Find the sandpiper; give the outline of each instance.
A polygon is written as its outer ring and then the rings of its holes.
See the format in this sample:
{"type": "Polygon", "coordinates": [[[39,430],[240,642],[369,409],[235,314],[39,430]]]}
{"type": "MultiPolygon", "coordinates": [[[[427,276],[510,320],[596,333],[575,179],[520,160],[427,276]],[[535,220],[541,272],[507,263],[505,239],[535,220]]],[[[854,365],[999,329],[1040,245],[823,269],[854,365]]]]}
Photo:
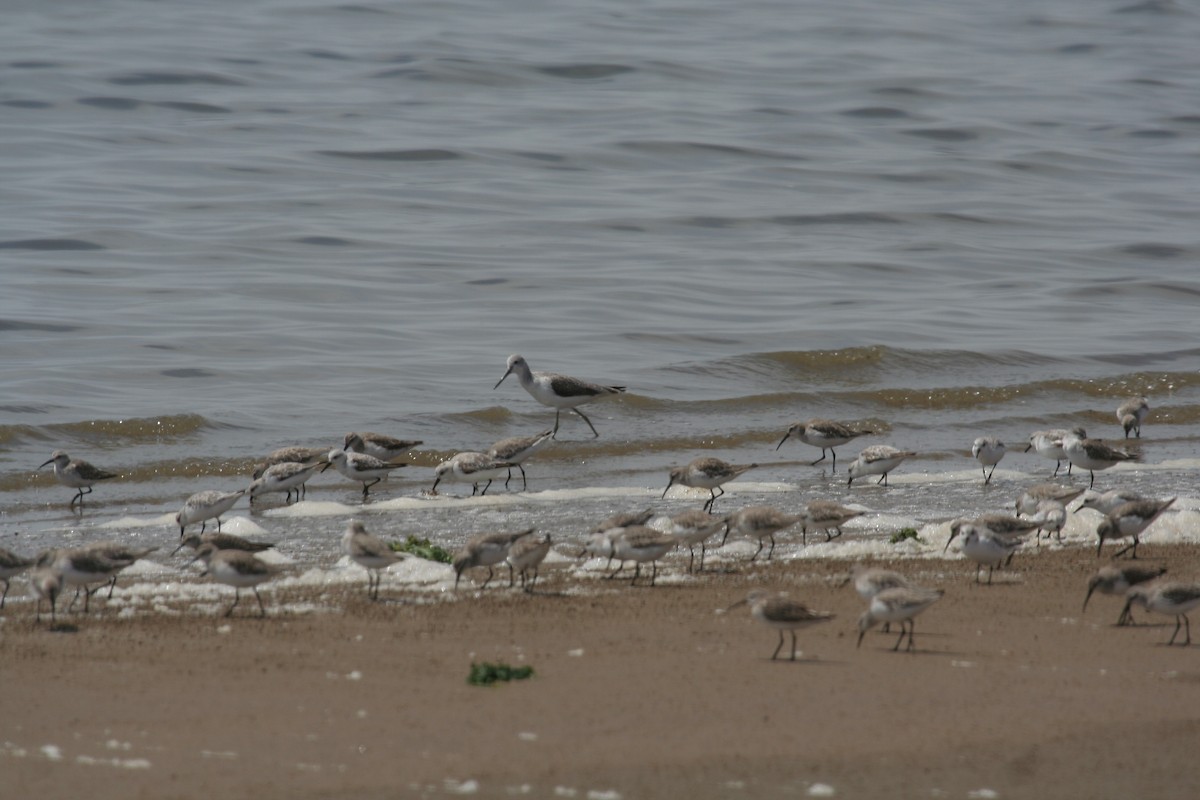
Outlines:
{"type": "Polygon", "coordinates": [[[368,578],[368,595],[371,600],[378,600],[379,587],[381,582],[381,572],[393,564],[404,559],[404,555],[395,551],[382,540],[368,532],[360,521],[352,520],[347,527],[342,539],[343,550],[349,558],[367,570],[368,578]]]}
{"type": "Polygon", "coordinates": [[[1046,501],[1055,501],[1065,506],[1084,493],[1085,489],[1054,483],[1043,483],[1034,485],[1023,491],[1015,503],[1015,509],[1018,513],[1035,514],[1039,505],[1046,501]]]}
{"type": "Polygon", "coordinates": [[[1125,438],[1129,438],[1131,432],[1135,433],[1136,438],[1140,438],[1140,426],[1150,411],[1146,396],[1142,396],[1129,399],[1120,404],[1116,412],[1116,416],[1124,430],[1125,438]]]}
{"type": "Polygon", "coordinates": [[[1140,534],[1174,503],[1176,498],[1171,498],[1165,501],[1153,500],[1141,500],[1125,503],[1112,510],[1099,524],[1097,531],[1099,539],[1097,553],[1098,558],[1105,540],[1132,537],[1132,544],[1123,548],[1113,555],[1114,559],[1131,550],[1130,558],[1137,559],[1136,552],[1140,534]]]}
{"type": "MultiPolygon", "coordinates": [[[[84,613],[89,611],[91,591],[88,587],[94,584],[105,584],[114,579],[118,572],[133,563],[134,559],[120,560],[110,559],[101,552],[87,548],[48,550],[38,556],[36,564],[38,568],[51,570],[61,575],[61,584],[75,586],[84,594],[85,600],[84,613]]],[[[74,606],[74,599],[69,609],[74,606]]]]}
{"type": "Polygon", "coordinates": [[[4,608],[5,600],[10,587],[10,579],[16,576],[34,565],[35,559],[22,557],[5,548],[0,548],[0,578],[4,583],[4,590],[0,598],[0,609],[4,608]]]}
{"type": "Polygon", "coordinates": [[[240,601],[240,588],[252,588],[260,608],[260,617],[266,617],[265,608],[257,587],[271,577],[273,573],[269,566],[251,553],[237,550],[220,550],[212,543],[201,545],[189,563],[199,560],[205,563],[205,571],[201,574],[211,576],[215,581],[235,588],[235,601],[223,615],[229,618],[240,601]]]}
{"type": "Polygon", "coordinates": [[[1039,520],[1039,527],[1036,533],[1037,542],[1039,547],[1042,533],[1046,534],[1047,541],[1052,535],[1056,541],[1061,542],[1061,531],[1066,526],[1067,514],[1064,504],[1056,500],[1043,500],[1035,507],[1035,511],[1031,518],[1039,520]]]}
{"type": "Polygon", "coordinates": [[[330,465],[345,477],[363,483],[362,494],[364,500],[368,497],[370,488],[389,476],[391,471],[406,466],[404,463],[386,462],[368,454],[336,449],[329,451],[327,464],[322,469],[323,473],[330,465]]]}
{"type": "Polygon", "coordinates": [[[829,532],[833,529],[838,537],[842,535],[842,525],[862,515],[862,511],[849,508],[833,501],[823,500],[814,500],[806,504],[801,512],[802,522],[802,544],[806,546],[806,538],[808,530],[825,532],[828,541],[835,537],[829,532]]]}
{"type": "MultiPolygon", "coordinates": [[[[118,573],[124,568],[158,550],[159,547],[138,548],[116,542],[106,541],[89,543],[82,548],[91,552],[96,553],[114,562],[123,564],[123,566],[112,574],[108,582],[109,589],[107,597],[111,598],[117,581],[118,573]]],[[[103,587],[97,587],[93,593],[103,587]]]]}
{"type": "MultiPolygon", "coordinates": [[[[856,563],[851,568],[849,577],[856,591],[863,600],[870,602],[879,592],[893,588],[913,588],[911,584],[906,577],[897,572],[876,567],[869,567],[856,563]]],[[[883,633],[890,632],[890,622],[884,621],[883,633]]]]}
{"type": "Polygon", "coordinates": [[[635,561],[635,572],[630,584],[635,585],[640,575],[640,564],[649,562],[652,566],[651,586],[655,585],[657,573],[657,561],[679,544],[674,536],[643,526],[631,526],[612,530],[610,539],[613,555],[623,563],[627,560],[635,561]]]}
{"type": "Polygon", "coordinates": [[[92,486],[98,482],[119,477],[119,475],[99,468],[84,460],[72,459],[64,450],[55,450],[49,459],[40,465],[39,469],[51,464],[56,478],[61,484],[78,490],[68,505],[72,508],[77,501],[82,506],[84,495],[92,492],[92,486]]]}
{"type": "Polygon", "coordinates": [[[714,457],[701,457],[695,459],[685,466],[673,468],[670,472],[668,485],[663,494],[663,499],[671,487],[676,483],[695,488],[702,488],[710,490],[710,499],[705,502],[703,509],[709,512],[718,497],[724,494],[723,484],[736,478],[751,469],[756,468],[757,464],[734,465],[714,457]]]}
{"type": "Polygon", "coordinates": [[[964,555],[977,563],[976,584],[980,583],[980,571],[983,566],[987,566],[989,570],[988,585],[992,583],[993,572],[1009,559],[1022,542],[1016,538],[1009,538],[993,532],[986,527],[970,521],[957,521],[952,527],[951,536],[944,550],[948,549],[950,542],[958,535],[962,535],[961,548],[964,555]]]}
{"type": "Polygon", "coordinates": [[[61,590],[63,582],[62,574],[57,570],[50,568],[39,568],[31,571],[28,576],[31,588],[37,598],[35,623],[40,624],[41,605],[43,600],[48,600],[50,604],[52,626],[56,626],[56,602],[61,590]]]}
{"type": "MultiPolygon", "coordinates": [[[[507,558],[511,547],[516,541],[533,533],[534,529],[531,528],[517,532],[504,532],[484,534],[474,537],[455,555],[452,565],[456,575],[455,589],[457,589],[462,574],[465,570],[475,567],[488,567],[488,577],[480,588],[484,589],[493,577],[493,565],[503,563],[507,558]]],[[[510,564],[510,584],[515,582],[513,578],[512,566],[510,564]]]]}
{"type": "Polygon", "coordinates": [[[493,458],[484,453],[468,451],[459,453],[435,467],[435,481],[429,492],[435,496],[437,487],[442,480],[471,483],[473,488],[472,497],[477,494],[484,495],[494,480],[509,470],[511,463],[493,458]],[[479,490],[479,483],[486,481],[482,491],[479,490]]]}
{"type": "Polygon", "coordinates": [[[859,638],[856,646],[860,646],[865,632],[880,622],[901,622],[901,634],[892,650],[896,652],[906,635],[908,639],[907,651],[912,651],[915,647],[913,638],[914,618],[938,600],[944,595],[944,591],[939,589],[934,590],[922,588],[897,588],[884,589],[872,597],[867,611],[858,620],[859,638]]]}
{"type": "Polygon", "coordinates": [[[330,448],[323,447],[289,446],[275,450],[262,461],[256,464],[251,479],[257,479],[262,477],[266,470],[273,466],[286,463],[297,463],[307,465],[317,463],[324,465],[330,448]]]}
{"type": "Polygon", "coordinates": [[[1086,432],[1081,428],[1075,428],[1063,438],[1063,449],[1071,463],[1089,471],[1089,490],[1094,484],[1094,471],[1109,468],[1123,461],[1138,461],[1141,457],[1137,454],[1115,449],[1100,441],[1086,438],[1086,432]]]}
{"type": "Polygon", "coordinates": [[[731,532],[758,540],[758,547],[750,559],[753,562],[764,547],[764,540],[769,539],[771,544],[766,560],[771,559],[775,545],[774,535],[802,521],[802,515],[790,515],[770,506],[750,506],[737,511],[725,517],[726,531],[722,546],[731,532]]]}
{"type": "Polygon", "coordinates": [[[1161,582],[1149,585],[1135,586],[1128,590],[1126,604],[1122,615],[1127,615],[1132,604],[1136,602],[1149,611],[1175,617],[1176,626],[1167,645],[1173,644],[1182,624],[1186,626],[1186,639],[1181,643],[1184,647],[1190,644],[1190,623],[1186,614],[1200,605],[1200,583],[1161,582]]]}
{"type": "Polygon", "coordinates": [[[742,605],[749,605],[753,617],[762,623],[779,631],[779,641],[770,659],[775,661],[784,643],[784,631],[788,631],[792,638],[791,660],[796,661],[796,630],[835,619],[834,614],[812,610],[802,603],[791,599],[784,593],[776,593],[761,589],[755,589],[748,593],[747,597],[730,605],[725,611],[729,611],[742,605]]]}
{"type": "Polygon", "coordinates": [[[689,547],[689,572],[693,572],[694,562],[694,547],[698,544],[701,548],[701,553],[699,569],[703,571],[707,540],[726,527],[725,519],[706,512],[692,509],[670,517],[666,532],[676,537],[679,545],[689,547]]]}
{"type": "MultiPolygon", "coordinates": [[[[1034,449],[1040,457],[1056,460],[1056,469],[1051,477],[1056,477],[1061,466],[1062,461],[1067,459],[1063,446],[1063,439],[1069,432],[1064,429],[1050,429],[1033,432],[1029,438],[1029,443],[1024,452],[1034,449]]],[[[1068,476],[1071,472],[1071,465],[1068,460],[1068,476]]]]}
{"type": "MultiPolygon", "coordinates": [[[[1087,593],[1081,610],[1085,612],[1092,593],[1098,590],[1103,594],[1114,595],[1126,595],[1131,587],[1157,579],[1167,572],[1167,568],[1136,565],[1127,565],[1122,567],[1106,566],[1101,568],[1089,579],[1087,593]]],[[[1132,623],[1129,606],[1126,604],[1116,624],[1121,626],[1132,623]]]]}
{"type": "Polygon", "coordinates": [[[881,478],[876,483],[887,486],[888,474],[907,458],[917,454],[912,451],[903,451],[887,445],[874,445],[864,449],[848,468],[849,478],[847,485],[852,485],[854,479],[867,475],[880,474],[881,478]]]}
{"type": "Polygon", "coordinates": [[[221,550],[239,550],[252,553],[260,552],[274,547],[274,543],[267,542],[251,541],[235,535],[218,532],[193,533],[181,537],[180,545],[170,554],[173,555],[185,547],[195,551],[205,544],[211,544],[221,550]]]}
{"type": "Polygon", "coordinates": [[[519,575],[522,588],[527,592],[532,592],[539,575],[539,568],[551,549],[552,541],[550,534],[545,534],[541,539],[530,536],[519,538],[509,549],[507,560],[511,568],[519,575]]]}
{"type": "Polygon", "coordinates": [[[847,443],[861,436],[874,434],[873,430],[856,428],[843,423],[827,419],[815,418],[806,421],[796,422],[791,425],[776,447],[777,452],[788,438],[794,434],[803,442],[812,446],[821,448],[822,456],[810,464],[815,465],[826,459],[826,450],[832,455],[832,471],[836,472],[836,447],[847,443]]]}
{"type": "Polygon", "coordinates": [[[1128,489],[1115,489],[1101,493],[1090,489],[1083,492],[1079,506],[1074,510],[1078,512],[1088,508],[1106,515],[1125,503],[1152,499],[1128,489]]]}
{"type": "Polygon", "coordinates": [[[423,440],[406,440],[371,432],[350,432],[344,438],[344,450],[366,454],[384,461],[388,461],[408,455],[413,448],[423,444],[423,440]]]}
{"type": "MultiPolygon", "coordinates": [[[[495,443],[488,449],[487,454],[493,460],[507,462],[513,466],[517,466],[522,476],[523,490],[527,490],[527,483],[526,474],[523,468],[523,462],[532,456],[552,438],[553,431],[547,430],[533,436],[513,437],[503,439],[495,443]]],[[[511,478],[511,465],[504,484],[507,490],[511,478]]]]}
{"type": "Polygon", "coordinates": [[[190,496],[175,517],[175,522],[180,526],[181,538],[187,525],[202,522],[201,534],[206,530],[206,520],[216,518],[217,530],[221,530],[221,516],[232,508],[247,490],[243,489],[233,492],[223,492],[215,490],[201,491],[190,496]]]}
{"type": "Polygon", "coordinates": [[[981,465],[985,480],[985,486],[989,483],[996,466],[1006,453],[1006,445],[996,437],[989,436],[975,438],[971,450],[972,457],[976,459],[981,465]],[[987,470],[990,465],[991,471],[987,470]]]}
{"type": "Polygon", "coordinates": [[[293,491],[298,501],[305,485],[315,474],[327,468],[328,462],[323,460],[310,463],[294,462],[285,462],[269,466],[247,487],[251,503],[262,494],[286,492],[285,502],[291,502],[293,491]]]}
{"type": "Polygon", "coordinates": [[[598,433],[588,417],[579,410],[579,406],[605,396],[618,394],[627,391],[625,386],[603,386],[559,374],[547,372],[534,372],[522,356],[514,354],[508,358],[506,372],[493,388],[497,388],[509,375],[515,373],[522,387],[540,404],[556,408],[555,425],[551,433],[555,438],[559,428],[561,411],[565,409],[572,411],[583,419],[597,438],[598,433]]]}

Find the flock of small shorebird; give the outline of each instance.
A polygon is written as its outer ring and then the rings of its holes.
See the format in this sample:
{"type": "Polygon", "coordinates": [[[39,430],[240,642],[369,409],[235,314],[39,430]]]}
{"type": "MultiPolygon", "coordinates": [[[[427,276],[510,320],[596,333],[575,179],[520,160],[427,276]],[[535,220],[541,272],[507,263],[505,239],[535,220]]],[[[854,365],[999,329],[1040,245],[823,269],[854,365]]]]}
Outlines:
{"type": "MultiPolygon", "coordinates": [[[[994,570],[1009,562],[1027,533],[1059,535],[1067,520],[1067,505],[1082,495],[1080,507],[1100,511],[1098,557],[1106,539],[1132,539],[1113,558],[1127,553],[1135,560],[1139,537],[1176,499],[1156,500],[1120,490],[1093,492],[1095,472],[1139,456],[1088,438],[1082,428],[1033,432],[1026,448],[1056,462],[1055,478],[1062,466],[1089,470],[1088,490],[1049,482],[1028,488],[1014,504],[1019,515],[996,513],[952,521],[945,550],[959,537],[963,554],[976,563],[976,583],[987,566],[990,585],[994,570]]],[[[346,435],[342,448],[289,447],[277,450],[257,465],[249,488],[233,492],[203,491],[189,497],[175,518],[182,536],[178,549],[190,546],[213,580],[236,588],[227,616],[239,605],[241,588],[253,588],[262,616],[266,613],[258,588],[275,570],[253,554],[274,546],[220,532],[221,518],[246,494],[252,504],[261,494],[286,493],[286,502],[304,495],[307,480],[331,467],[363,485],[362,494],[404,464],[396,460],[422,442],[357,432],[346,435]],[[206,532],[208,520],[216,520],[217,532],[206,532]],[[185,533],[188,526],[200,523],[200,533],[185,533]]],[[[804,545],[809,532],[825,532],[827,541],[842,533],[842,526],[864,512],[820,499],[792,515],[767,506],[751,506],[721,517],[711,513],[724,485],[756,466],[703,457],[671,470],[664,496],[676,484],[710,491],[703,508],[666,517],[647,511],[611,517],[588,534],[580,554],[618,560],[614,578],[629,560],[636,565],[631,583],[638,582],[643,562],[651,566],[650,585],[656,581],[657,561],[679,545],[690,549],[689,572],[695,567],[695,547],[699,545],[701,571],[708,541],[721,533],[723,546],[731,534],[758,540],[754,561],[770,541],[766,559],[772,558],[776,534],[800,524],[804,545]]],[[[523,463],[557,434],[563,409],[577,414],[597,437],[599,433],[578,406],[623,391],[625,387],[603,386],[559,374],[532,371],[523,357],[513,354],[497,387],[512,373],[539,403],[556,409],[555,427],[535,436],[504,439],[485,452],[461,452],[436,467],[432,495],[443,480],[472,484],[472,494],[485,494],[493,481],[504,475],[507,486],[516,467],[527,487],[523,463]]],[[[108,584],[110,598],[120,571],[158,548],[133,548],[113,543],[98,543],[74,549],[50,550],[28,559],[0,547],[1,610],[12,578],[27,569],[40,623],[42,601],[49,602],[53,625],[57,598],[64,586],[75,586],[87,612],[89,597],[108,584]]],[[[1191,643],[1187,613],[1200,605],[1200,584],[1161,581],[1165,568],[1134,565],[1103,567],[1089,580],[1083,610],[1095,591],[1127,597],[1117,625],[1128,624],[1133,603],[1176,619],[1170,645],[1185,627],[1184,646],[1191,643]]],[[[901,633],[892,649],[914,650],[913,620],[943,596],[943,590],[920,587],[893,570],[855,565],[849,577],[868,607],[858,620],[858,645],[874,625],[900,623],[901,633]]],[[[551,536],[537,537],[529,530],[479,535],[453,558],[456,589],[466,569],[486,566],[490,583],[494,566],[508,564],[512,587],[518,574],[526,592],[534,589],[539,566],[552,548],[551,536]]],[[[773,660],[783,648],[785,630],[792,636],[791,659],[796,657],[796,630],[833,619],[783,594],[756,589],[732,607],[748,605],[754,618],[780,632],[773,660]]],[[[352,520],[341,541],[345,555],[368,571],[368,597],[377,600],[382,571],[405,556],[352,520]]],[[[823,418],[791,424],[776,450],[792,436],[823,451],[813,466],[830,455],[836,472],[836,448],[873,431],[823,418]]],[[[77,490],[69,505],[81,504],[95,483],[119,477],[58,450],[41,467],[52,465],[58,482],[77,490]]],[[[915,453],[882,444],[864,448],[847,468],[849,482],[870,474],[886,486],[888,474],[915,453]]],[[[995,437],[979,437],[971,447],[987,484],[1007,448],[995,437]]],[[[1122,403],[1116,413],[1126,437],[1139,435],[1150,408],[1144,396],[1122,403]]]]}

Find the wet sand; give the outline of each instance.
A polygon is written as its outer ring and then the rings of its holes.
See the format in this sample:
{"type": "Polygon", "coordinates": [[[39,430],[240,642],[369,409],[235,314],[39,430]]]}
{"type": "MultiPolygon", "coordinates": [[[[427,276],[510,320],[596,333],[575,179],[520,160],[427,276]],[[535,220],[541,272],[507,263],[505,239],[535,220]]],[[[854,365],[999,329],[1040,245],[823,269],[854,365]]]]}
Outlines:
{"type": "MultiPolygon", "coordinates": [[[[974,585],[972,566],[962,560],[898,561],[889,565],[947,593],[916,622],[916,653],[891,652],[896,636],[871,631],[857,650],[855,621],[865,606],[844,579],[846,562],[800,561],[728,565],[694,583],[637,587],[549,571],[533,596],[503,587],[461,591],[456,602],[439,602],[383,584],[381,603],[338,589],[310,598],[337,610],[257,619],[252,597],[229,620],[188,614],[118,618],[97,601],[90,616],[71,615],[59,631],[34,626],[29,603],[10,604],[0,629],[4,700],[0,717],[0,768],[7,797],[141,797],[370,798],[453,795],[612,798],[680,796],[741,798],[810,796],[873,797],[1184,797],[1200,786],[1200,627],[1191,647],[1166,647],[1174,621],[1136,612],[1137,627],[1113,627],[1123,600],[1097,594],[1081,615],[1087,577],[1102,563],[1088,547],[1035,555],[1021,554],[992,587],[974,585]],[[716,613],[756,587],[783,589],[837,619],[799,633],[801,660],[771,661],[778,636],[741,610],[716,613]],[[466,683],[473,660],[532,665],[534,678],[485,688],[466,683]]],[[[1177,580],[1200,579],[1200,555],[1193,547],[1146,544],[1138,550],[1143,562],[1167,565],[1177,580]]],[[[280,596],[264,589],[268,609],[280,596]]]]}

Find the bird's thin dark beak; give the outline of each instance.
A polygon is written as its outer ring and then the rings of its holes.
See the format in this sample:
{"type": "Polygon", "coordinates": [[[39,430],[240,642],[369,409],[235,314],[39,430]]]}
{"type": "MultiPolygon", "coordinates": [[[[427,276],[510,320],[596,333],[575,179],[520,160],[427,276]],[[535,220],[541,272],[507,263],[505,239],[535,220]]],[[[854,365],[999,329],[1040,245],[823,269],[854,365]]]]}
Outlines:
{"type": "Polygon", "coordinates": [[[511,367],[494,386],[493,389],[497,388],[508,376],[512,372],[511,367]]]}
{"type": "Polygon", "coordinates": [[[785,435],[780,441],[775,448],[777,452],[782,445],[790,436],[791,431],[788,431],[785,435]]]}

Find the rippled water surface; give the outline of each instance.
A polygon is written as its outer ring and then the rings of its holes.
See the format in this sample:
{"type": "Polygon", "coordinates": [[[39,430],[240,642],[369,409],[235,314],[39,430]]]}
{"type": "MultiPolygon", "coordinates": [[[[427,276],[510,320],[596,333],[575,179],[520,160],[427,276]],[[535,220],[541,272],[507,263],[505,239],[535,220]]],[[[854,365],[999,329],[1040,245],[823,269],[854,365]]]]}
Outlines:
{"type": "MultiPolygon", "coordinates": [[[[658,500],[669,467],[704,453],[763,465],[744,500],[791,506],[824,495],[921,521],[1008,505],[1017,488],[1047,475],[1047,463],[1019,451],[1031,430],[1084,424],[1094,436],[1121,437],[1113,412],[1122,398],[1145,393],[1154,407],[1138,447],[1145,467],[1102,474],[1105,483],[1192,496],[1200,430],[1199,243],[1200,16],[1192,4],[1156,1],[737,3],[527,2],[117,2],[12,3],[0,32],[0,282],[0,542],[22,550],[95,535],[170,537],[168,515],[194,490],[241,487],[256,459],[281,444],[334,445],[355,428],[425,440],[401,475],[377,489],[381,524],[451,539],[519,518],[572,535],[610,511],[654,502],[671,511],[692,500],[658,500]],[[535,367],[630,387],[622,398],[589,408],[601,439],[569,417],[561,441],[529,466],[532,497],[493,505],[421,500],[436,464],[451,453],[547,428],[554,420],[511,379],[492,389],[517,351],[535,367]],[[879,432],[869,440],[919,451],[891,490],[847,489],[804,444],[773,449],[791,421],[816,416],[859,421],[879,432]],[[95,492],[82,516],[66,510],[69,491],[35,468],[57,447],[123,474],[95,492]],[[969,443],[986,432],[1011,443],[995,485],[982,490],[969,443]]],[[[358,489],[325,473],[312,486],[332,511],[254,514],[276,536],[296,536],[316,549],[359,503],[358,489]]]]}

